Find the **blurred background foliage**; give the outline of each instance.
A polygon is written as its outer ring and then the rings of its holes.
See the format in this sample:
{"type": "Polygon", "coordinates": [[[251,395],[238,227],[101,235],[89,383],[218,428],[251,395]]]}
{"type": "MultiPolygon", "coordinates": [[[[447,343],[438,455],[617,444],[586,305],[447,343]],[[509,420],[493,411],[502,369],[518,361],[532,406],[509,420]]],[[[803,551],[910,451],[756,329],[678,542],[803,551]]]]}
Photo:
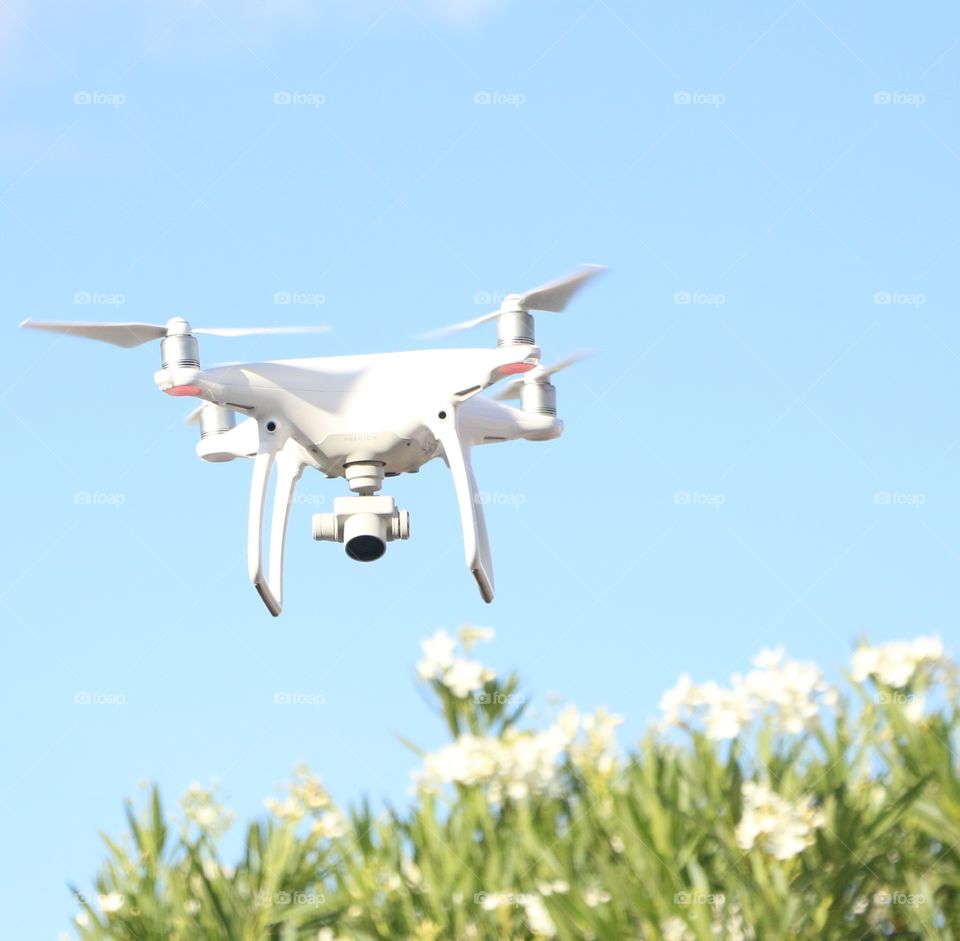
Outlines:
{"type": "Polygon", "coordinates": [[[960,937],[960,781],[954,749],[957,739],[957,671],[936,637],[856,649],[842,690],[827,684],[817,665],[789,660],[782,650],[764,650],[725,686],[684,677],[660,699],[661,715],[634,748],[622,750],[615,739],[620,718],[603,710],[587,715],[568,705],[533,723],[516,674],[500,677],[472,655],[476,643],[492,640],[492,631],[467,627],[455,639],[442,630],[424,641],[417,674],[435,698],[452,735],[449,743],[433,754],[419,751],[409,807],[375,810],[366,802],[342,811],[307,766],[298,766],[281,796],[266,799],[266,818],[247,823],[242,856],[228,863],[220,857],[220,839],[233,822],[214,785],[192,785],[171,814],[154,787],[139,804],[127,804],[128,831],[117,840],[104,836],[107,855],[90,894],[74,889],[79,908],[71,934],[84,939],[256,939],[332,941],[339,939],[660,939],[682,941],[805,939],[954,939],[960,937]]]}

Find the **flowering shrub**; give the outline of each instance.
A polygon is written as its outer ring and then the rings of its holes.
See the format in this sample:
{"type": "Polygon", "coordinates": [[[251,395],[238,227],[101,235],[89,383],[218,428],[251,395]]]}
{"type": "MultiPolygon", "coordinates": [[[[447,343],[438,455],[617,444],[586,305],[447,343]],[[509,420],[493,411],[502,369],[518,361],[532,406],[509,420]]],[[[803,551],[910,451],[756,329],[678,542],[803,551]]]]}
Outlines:
{"type": "Polygon", "coordinates": [[[229,867],[219,857],[219,840],[232,821],[213,788],[192,785],[169,820],[155,788],[139,813],[128,805],[129,834],[121,841],[106,840],[109,854],[90,897],[80,895],[74,931],[83,939],[313,939],[642,939],[672,941],[960,939],[960,775],[954,751],[958,729],[957,669],[935,637],[855,650],[845,691],[831,687],[814,664],[789,661],[781,650],[760,652],[746,676],[734,676],[727,687],[682,678],[661,700],[661,716],[634,749],[623,751],[615,740],[620,718],[603,710],[584,715],[569,705],[539,730],[528,725],[516,675],[501,678],[471,655],[475,644],[492,639],[491,631],[465,628],[458,642],[442,630],[423,642],[417,673],[437,699],[453,738],[447,746],[419,757],[411,807],[374,814],[366,804],[342,811],[307,767],[297,767],[283,795],[265,801],[269,814],[247,826],[242,857],[229,867]]]}

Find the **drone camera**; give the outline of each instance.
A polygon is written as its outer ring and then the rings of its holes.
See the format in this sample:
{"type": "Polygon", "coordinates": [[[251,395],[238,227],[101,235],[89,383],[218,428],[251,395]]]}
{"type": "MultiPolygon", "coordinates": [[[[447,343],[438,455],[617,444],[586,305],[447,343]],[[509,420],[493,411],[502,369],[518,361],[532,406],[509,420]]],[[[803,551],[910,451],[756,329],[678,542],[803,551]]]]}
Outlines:
{"type": "Polygon", "coordinates": [[[355,561],[368,562],[374,561],[385,555],[387,543],[394,540],[410,538],[409,512],[397,510],[393,498],[386,496],[357,496],[337,498],[334,502],[334,512],[315,514],[313,518],[313,539],[320,541],[333,541],[343,543],[347,555],[355,561]]]}

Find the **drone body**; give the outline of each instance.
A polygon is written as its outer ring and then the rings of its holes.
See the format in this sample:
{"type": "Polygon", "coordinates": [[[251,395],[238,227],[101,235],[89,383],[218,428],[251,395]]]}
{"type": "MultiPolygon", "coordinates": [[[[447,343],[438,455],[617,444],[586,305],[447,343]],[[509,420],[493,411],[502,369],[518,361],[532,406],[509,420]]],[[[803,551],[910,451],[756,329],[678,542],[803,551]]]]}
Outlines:
{"type": "Polygon", "coordinates": [[[203,400],[195,415],[202,431],[196,454],[211,463],[250,457],[254,462],[248,521],[248,571],[252,582],[273,616],[281,612],[284,546],[289,510],[296,485],[305,468],[314,468],[330,478],[344,477],[355,496],[336,498],[333,512],[313,516],[314,539],[342,542],[351,559],[370,562],[384,555],[387,541],[409,537],[409,515],[397,509],[391,496],[377,496],[385,478],[418,471],[426,462],[441,456],[450,469],[457,494],[467,563],[485,601],[493,601],[494,589],[491,557],[480,497],[469,457],[476,445],[520,439],[543,440],[559,437],[563,426],[556,414],[556,393],[549,376],[573,362],[573,358],[548,369],[541,366],[530,309],[561,310],[581,285],[602,269],[590,265],[574,275],[524,295],[509,295],[499,311],[453,329],[498,319],[498,346],[493,349],[443,349],[299,359],[201,368],[195,334],[239,335],[263,332],[310,332],[310,328],[196,329],[180,317],[165,324],[79,324],[24,321],[22,326],[89,337],[128,347],[161,338],[162,369],[153,377],[161,392],[203,400]],[[478,394],[510,376],[514,379],[500,399],[520,397],[520,409],[478,394]],[[276,478],[266,566],[264,559],[265,502],[273,469],[276,478]]]}

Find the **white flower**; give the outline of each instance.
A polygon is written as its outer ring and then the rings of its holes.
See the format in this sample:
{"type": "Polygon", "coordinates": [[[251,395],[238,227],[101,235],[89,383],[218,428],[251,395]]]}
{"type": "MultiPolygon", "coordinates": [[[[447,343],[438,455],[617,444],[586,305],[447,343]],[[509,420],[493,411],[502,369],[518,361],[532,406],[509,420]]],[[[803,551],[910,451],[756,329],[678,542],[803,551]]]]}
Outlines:
{"type": "Polygon", "coordinates": [[[860,645],[853,655],[851,665],[851,675],[856,682],[861,683],[871,675],[882,684],[898,689],[906,686],[919,675],[929,676],[950,669],[949,660],[944,657],[942,641],[938,637],[923,636],[911,641],[898,641],[875,647],[860,645]]]}
{"type": "Polygon", "coordinates": [[[676,916],[672,916],[661,922],[660,927],[663,941],[696,941],[695,936],[688,928],[685,922],[680,918],[676,916]]]}
{"type": "Polygon", "coordinates": [[[195,916],[200,912],[201,908],[200,902],[195,899],[188,899],[184,904],[184,909],[187,914],[191,916],[195,916]]]}
{"type": "Polygon", "coordinates": [[[416,775],[422,788],[434,792],[449,784],[486,787],[490,802],[499,803],[505,798],[515,801],[523,800],[530,794],[558,793],[560,782],[560,760],[570,743],[567,732],[557,724],[538,733],[510,730],[501,738],[477,736],[464,734],[434,753],[425,756],[423,769],[416,775]]]}
{"type": "Polygon", "coordinates": [[[583,896],[584,900],[588,907],[594,908],[601,904],[606,904],[611,900],[611,896],[609,892],[595,887],[590,887],[584,892],[583,896]]]}
{"type": "Polygon", "coordinates": [[[824,680],[815,664],[785,660],[782,648],[762,650],[753,660],[755,668],[744,678],[734,675],[729,689],[712,682],[695,685],[687,674],[681,676],[675,686],[664,694],[659,703],[663,715],[660,728],[687,724],[695,718],[701,719],[708,738],[714,741],[733,739],[745,732],[757,716],[766,717],[778,731],[788,734],[797,734],[813,728],[820,720],[820,713],[823,708],[830,708],[836,703],[836,692],[824,680]]]}
{"type": "Polygon", "coordinates": [[[75,920],[76,924],[80,927],[87,927],[89,924],[89,916],[87,911],[84,910],[77,913],[75,920]]]}
{"type": "Polygon", "coordinates": [[[334,809],[325,813],[313,823],[311,829],[312,833],[326,839],[334,840],[342,837],[346,834],[348,827],[346,819],[339,810],[334,809]]]}
{"type": "Polygon", "coordinates": [[[925,702],[925,697],[921,694],[912,694],[904,709],[904,716],[912,722],[918,723],[923,719],[925,702]]]}
{"type": "Polygon", "coordinates": [[[568,743],[573,741],[576,737],[580,726],[580,714],[578,708],[574,705],[570,705],[563,709],[557,716],[555,727],[558,731],[568,743]]]}
{"type": "Polygon", "coordinates": [[[679,677],[675,686],[665,692],[660,699],[658,706],[661,711],[665,713],[663,723],[667,725],[676,725],[684,718],[682,714],[694,708],[697,704],[694,698],[695,688],[689,675],[685,673],[679,677]]]}
{"type": "Polygon", "coordinates": [[[99,910],[106,914],[112,914],[118,912],[122,907],[124,903],[124,896],[120,893],[115,891],[105,894],[97,894],[97,902],[99,910]]]}
{"type": "Polygon", "coordinates": [[[752,663],[758,668],[764,670],[776,669],[782,661],[784,656],[784,647],[776,648],[764,648],[753,658],[752,663]]]}
{"type": "Polygon", "coordinates": [[[306,813],[306,809],[301,802],[291,795],[281,802],[274,798],[268,798],[264,800],[264,805],[277,817],[284,822],[295,824],[301,821],[306,813]]]}
{"type": "Polygon", "coordinates": [[[476,643],[481,642],[489,642],[493,640],[495,633],[493,629],[488,627],[478,627],[470,625],[464,625],[458,631],[458,638],[465,651],[469,652],[476,643]]]}
{"type": "Polygon", "coordinates": [[[456,642],[448,635],[446,631],[441,629],[432,636],[421,641],[421,648],[424,654],[423,658],[417,665],[417,672],[421,679],[426,680],[439,678],[452,662],[456,642]]]}
{"type": "Polygon", "coordinates": [[[448,667],[441,678],[442,681],[457,698],[466,698],[470,693],[483,688],[486,682],[495,678],[495,674],[481,663],[457,657],[448,667]]]}
{"type": "Polygon", "coordinates": [[[738,846],[745,851],[757,848],[779,860],[787,860],[797,855],[814,842],[814,830],[825,823],[822,811],[814,807],[812,798],[806,798],[796,803],[791,803],[763,784],[747,781],[741,786],[744,805],[742,817],[736,828],[736,838],[738,846]]]}
{"type": "Polygon", "coordinates": [[[718,690],[711,693],[707,702],[707,711],[704,724],[707,737],[713,741],[720,741],[737,737],[752,721],[754,714],[754,706],[747,694],[741,690],[718,690]]]}
{"type": "Polygon", "coordinates": [[[538,937],[552,938],[557,934],[557,929],[542,900],[538,895],[528,894],[519,895],[518,900],[524,909],[528,926],[533,934],[538,937]]]}
{"type": "Polygon", "coordinates": [[[605,708],[601,707],[592,714],[583,717],[582,724],[590,744],[595,747],[605,749],[613,746],[615,729],[624,722],[622,716],[608,712],[605,708]]]}

